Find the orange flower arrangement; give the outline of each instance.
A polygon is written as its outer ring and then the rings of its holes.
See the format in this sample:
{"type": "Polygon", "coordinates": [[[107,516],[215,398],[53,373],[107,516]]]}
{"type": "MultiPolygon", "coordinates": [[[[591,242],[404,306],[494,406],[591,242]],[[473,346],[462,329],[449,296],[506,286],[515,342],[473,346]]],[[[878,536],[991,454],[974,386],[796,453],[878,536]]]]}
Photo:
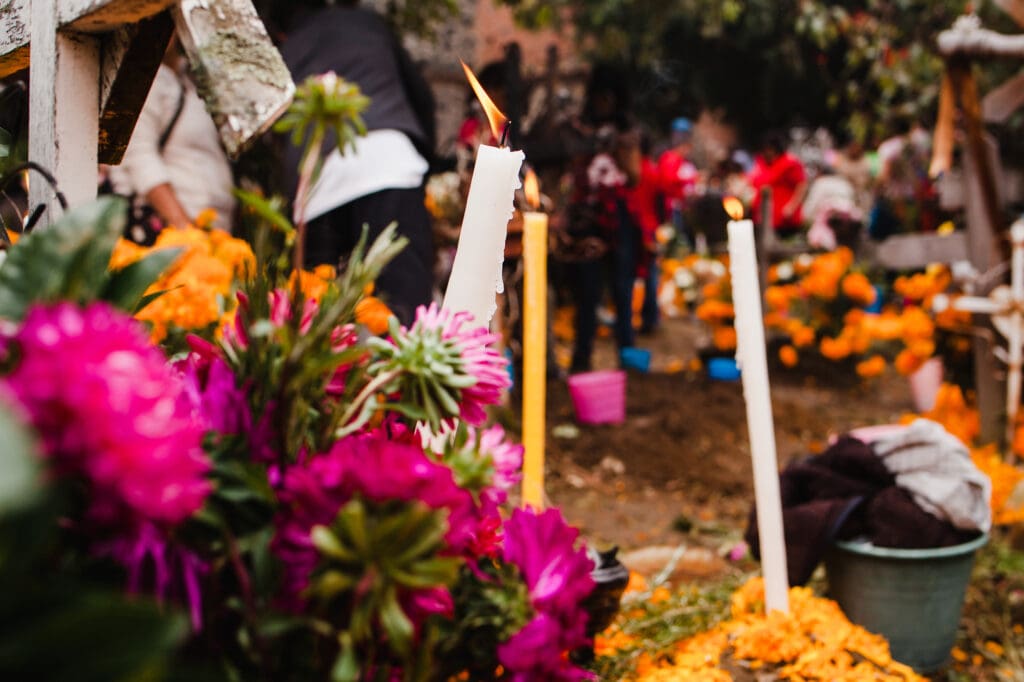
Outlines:
{"type": "Polygon", "coordinates": [[[869,306],[873,304],[877,297],[877,291],[865,275],[859,272],[853,272],[846,275],[842,280],[842,290],[843,294],[852,300],[862,305],[869,306]]]}
{"type": "Polygon", "coordinates": [[[735,327],[722,325],[714,328],[713,333],[713,343],[716,349],[724,351],[735,350],[737,346],[737,336],[735,327]]]}
{"type": "Polygon", "coordinates": [[[840,360],[849,356],[851,352],[849,341],[842,337],[832,338],[826,337],[821,339],[819,346],[819,350],[824,357],[831,360],[840,360]]]}
{"type": "Polygon", "coordinates": [[[884,372],[886,365],[885,359],[880,355],[874,355],[869,358],[856,364],[856,371],[858,375],[863,378],[871,378],[879,376],[884,372]]]}
{"type": "Polygon", "coordinates": [[[670,659],[658,660],[641,657],[636,673],[638,682],[670,682],[700,680],[732,680],[722,664],[728,658],[734,665],[753,670],[764,670],[773,679],[839,681],[926,682],[907,666],[892,660],[887,640],[850,623],[835,602],[815,596],[809,588],[797,587],[789,589],[790,613],[764,613],[764,587],[762,578],[753,578],[735,592],[732,598],[732,617],[710,630],[678,642],[670,659]]]}
{"type": "Polygon", "coordinates": [[[165,292],[139,312],[136,317],[151,324],[153,341],[158,342],[164,339],[172,327],[184,330],[200,330],[216,325],[222,318],[232,302],[231,291],[236,281],[249,275],[255,266],[255,258],[247,243],[219,230],[211,230],[189,227],[184,229],[167,228],[161,232],[152,248],[142,247],[126,240],[119,240],[111,257],[110,269],[120,269],[140,259],[153,250],[171,247],[183,247],[185,252],[146,293],[165,292]]]}

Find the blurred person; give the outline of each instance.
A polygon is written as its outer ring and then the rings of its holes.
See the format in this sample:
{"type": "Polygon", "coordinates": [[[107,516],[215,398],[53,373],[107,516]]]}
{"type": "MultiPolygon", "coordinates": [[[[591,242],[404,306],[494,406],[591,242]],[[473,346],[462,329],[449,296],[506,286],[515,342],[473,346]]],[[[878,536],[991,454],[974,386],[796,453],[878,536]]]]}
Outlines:
{"type": "Polygon", "coordinates": [[[671,146],[660,155],[658,161],[659,182],[665,197],[665,212],[679,235],[688,235],[684,219],[684,212],[687,200],[694,192],[699,176],[696,166],[691,162],[690,157],[693,147],[691,120],[681,116],[671,122],[671,146]]]}
{"type": "Polygon", "coordinates": [[[181,52],[176,38],[172,38],[140,114],[121,163],[116,166],[105,167],[111,190],[132,199],[128,235],[138,242],[150,243],[163,226],[183,227],[193,224],[201,211],[208,208],[216,210],[215,226],[227,229],[231,227],[235,205],[232,170],[221,144],[217,129],[187,72],[186,61],[181,52]]]}
{"type": "Polygon", "coordinates": [[[863,146],[858,140],[851,138],[835,156],[833,164],[836,173],[846,179],[853,186],[858,208],[865,216],[870,211],[872,202],[873,182],[870,162],[867,157],[863,146]]]}
{"type": "Polygon", "coordinates": [[[856,202],[856,192],[851,182],[837,173],[829,165],[822,165],[817,170],[815,179],[811,182],[802,206],[802,213],[809,226],[807,237],[810,246],[826,250],[833,250],[840,244],[851,246],[855,245],[863,216],[856,202]]]}
{"type": "Polygon", "coordinates": [[[612,125],[605,125],[597,133],[597,152],[586,167],[584,178],[578,178],[574,229],[580,237],[600,239],[604,246],[599,256],[574,263],[573,281],[576,306],[576,336],[570,371],[574,373],[590,371],[594,340],[597,330],[597,310],[602,301],[606,283],[610,285],[615,312],[614,333],[619,350],[634,346],[634,333],[632,323],[632,294],[638,270],[637,266],[641,239],[640,231],[629,205],[631,190],[639,180],[640,168],[639,140],[633,135],[618,133],[612,125]]]}
{"type": "Polygon", "coordinates": [[[880,144],[877,151],[880,167],[875,186],[875,202],[872,209],[869,230],[873,239],[880,240],[894,234],[911,231],[928,226],[922,225],[923,207],[934,194],[928,175],[928,168],[930,152],[929,143],[911,123],[907,118],[899,117],[892,123],[894,134],[880,144]]]}
{"type": "Polygon", "coordinates": [[[806,174],[803,165],[795,155],[787,151],[784,137],[777,133],[769,133],[763,140],[760,146],[760,153],[755,157],[754,166],[750,176],[750,181],[756,192],[752,207],[755,221],[760,220],[761,213],[762,189],[771,188],[772,208],[771,218],[773,230],[781,236],[788,236],[802,231],[801,199],[806,188],[806,174]]]}
{"type": "Polygon", "coordinates": [[[640,273],[644,282],[644,296],[641,309],[640,335],[654,334],[659,324],[660,316],[658,297],[661,271],[660,266],[660,247],[657,229],[665,222],[665,194],[658,166],[650,155],[650,138],[641,131],[635,153],[639,156],[633,163],[638,165],[638,177],[629,197],[629,208],[634,221],[640,231],[642,249],[639,260],[640,273]]]}
{"type": "MultiPolygon", "coordinates": [[[[351,251],[366,225],[371,242],[393,221],[397,221],[399,234],[410,242],[387,266],[376,281],[376,291],[404,324],[411,323],[417,306],[430,303],[433,292],[433,256],[431,220],[426,208],[424,183],[435,148],[434,100],[431,91],[404,48],[381,16],[351,0],[325,6],[322,0],[296,0],[285,17],[286,38],[280,51],[296,82],[330,71],[358,85],[371,102],[362,116],[368,130],[344,156],[339,153],[333,139],[325,141],[326,156],[318,182],[311,191],[305,210],[306,220],[305,267],[327,264],[337,266],[351,251]]],[[[288,144],[285,155],[285,169],[294,192],[301,149],[288,144]]]]}

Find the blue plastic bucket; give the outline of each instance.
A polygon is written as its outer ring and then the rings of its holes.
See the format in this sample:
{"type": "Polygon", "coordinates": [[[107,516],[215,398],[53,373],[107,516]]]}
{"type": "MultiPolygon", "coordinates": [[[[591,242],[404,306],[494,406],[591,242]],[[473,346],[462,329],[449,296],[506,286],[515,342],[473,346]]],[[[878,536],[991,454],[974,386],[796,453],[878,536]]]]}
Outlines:
{"type": "Polygon", "coordinates": [[[637,370],[645,373],[649,371],[650,367],[652,352],[647,349],[631,347],[621,348],[620,355],[621,366],[625,369],[637,370]]]}
{"type": "Polygon", "coordinates": [[[715,357],[707,361],[707,369],[708,375],[711,379],[719,381],[735,381],[739,380],[741,376],[741,372],[734,358],[724,357],[715,357]]]}
{"type": "Polygon", "coordinates": [[[988,536],[983,534],[972,541],[955,546],[927,549],[905,549],[883,548],[860,542],[836,542],[826,556],[825,562],[830,594],[851,621],[888,639],[892,657],[922,673],[934,671],[947,662],[959,624],[966,588],[970,578],[976,551],[987,542],[988,536]]]}

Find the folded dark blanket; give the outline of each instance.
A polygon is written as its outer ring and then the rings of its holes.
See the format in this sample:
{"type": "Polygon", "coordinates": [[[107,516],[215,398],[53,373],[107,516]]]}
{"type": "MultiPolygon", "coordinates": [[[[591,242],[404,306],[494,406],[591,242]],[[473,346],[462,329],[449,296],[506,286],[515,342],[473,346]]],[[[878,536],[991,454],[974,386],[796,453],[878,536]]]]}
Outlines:
{"type": "MultiPolygon", "coordinates": [[[[822,454],[793,462],[779,476],[789,581],[791,585],[801,585],[807,582],[830,545],[836,540],[867,539],[877,546],[895,548],[924,548],[949,546],[965,542],[977,536],[977,531],[963,531],[925,511],[916,504],[909,493],[895,485],[895,479],[869,445],[851,437],[842,437],[822,454]]],[[[755,509],[751,509],[745,538],[756,558],[760,556],[755,509]]]]}

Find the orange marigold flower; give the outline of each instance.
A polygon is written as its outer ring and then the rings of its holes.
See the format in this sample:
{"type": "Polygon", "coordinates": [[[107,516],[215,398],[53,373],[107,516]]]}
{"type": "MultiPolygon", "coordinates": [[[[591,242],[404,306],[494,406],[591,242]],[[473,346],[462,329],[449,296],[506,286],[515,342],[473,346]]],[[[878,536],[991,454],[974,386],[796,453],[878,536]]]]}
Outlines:
{"type": "Polygon", "coordinates": [[[795,325],[790,331],[791,339],[794,346],[798,348],[803,348],[813,345],[816,335],[814,329],[808,326],[800,324],[799,326],[795,325]]]}
{"type": "Polygon", "coordinates": [[[147,248],[139,245],[129,240],[121,238],[116,243],[108,266],[110,270],[119,270],[139,260],[149,252],[147,248]]]}
{"type": "Polygon", "coordinates": [[[884,372],[886,365],[885,359],[880,355],[875,355],[865,360],[860,362],[856,366],[856,373],[863,378],[872,378],[878,376],[884,372]]]}
{"type": "Polygon", "coordinates": [[[905,375],[911,374],[921,367],[926,358],[920,356],[916,354],[909,349],[903,349],[897,356],[894,361],[894,365],[896,369],[900,374],[905,375]]]}
{"type": "Polygon", "coordinates": [[[830,360],[840,360],[849,356],[851,351],[849,343],[847,340],[841,337],[834,338],[828,337],[823,337],[819,344],[819,350],[824,357],[830,360]]]}
{"type": "Polygon", "coordinates": [[[356,321],[365,326],[372,334],[377,335],[387,332],[389,320],[392,315],[392,311],[378,298],[370,296],[362,299],[358,302],[355,312],[356,321]]]}
{"type": "Polygon", "coordinates": [[[216,210],[211,208],[207,208],[202,210],[201,210],[194,220],[194,227],[201,229],[207,229],[211,227],[217,219],[218,215],[216,210]]]}
{"type": "Polygon", "coordinates": [[[735,314],[733,304],[718,300],[706,300],[697,307],[696,314],[699,320],[709,323],[719,322],[733,318],[735,314]]]}
{"type": "Polygon", "coordinates": [[[987,651],[998,657],[1003,656],[1005,652],[1004,647],[995,641],[990,640],[985,642],[984,646],[987,651]]]}
{"type": "Polygon", "coordinates": [[[737,346],[737,337],[735,328],[731,326],[717,326],[713,332],[713,342],[715,347],[720,350],[734,350],[737,346]]]}
{"type": "Polygon", "coordinates": [[[863,273],[855,272],[845,276],[842,281],[842,290],[844,295],[859,304],[868,306],[874,303],[877,297],[877,291],[868,278],[863,273]]]}
{"type": "Polygon", "coordinates": [[[765,291],[765,300],[766,306],[769,310],[783,312],[787,311],[789,307],[791,299],[791,289],[787,286],[780,286],[776,285],[767,287],[765,291]]]}
{"type": "Polygon", "coordinates": [[[781,347],[778,354],[780,360],[785,367],[793,367],[798,364],[799,357],[796,348],[788,344],[781,347]]]}

